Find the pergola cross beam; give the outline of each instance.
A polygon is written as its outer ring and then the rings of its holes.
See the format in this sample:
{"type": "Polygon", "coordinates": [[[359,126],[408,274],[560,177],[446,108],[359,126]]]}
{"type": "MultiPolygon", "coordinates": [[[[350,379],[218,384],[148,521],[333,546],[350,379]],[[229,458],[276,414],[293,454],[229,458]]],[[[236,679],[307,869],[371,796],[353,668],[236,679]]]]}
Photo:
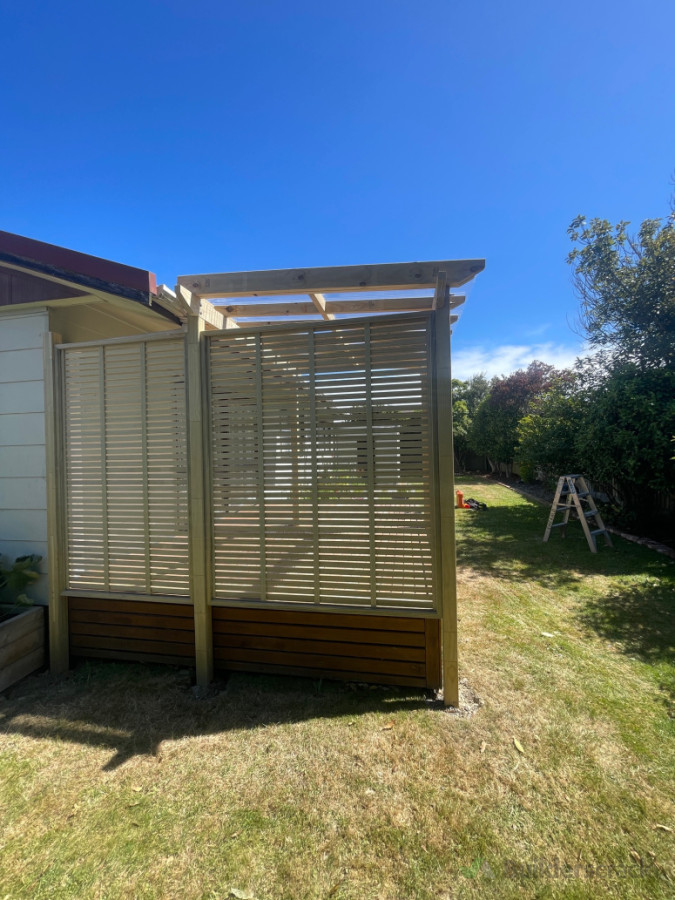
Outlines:
{"type": "Polygon", "coordinates": [[[328,312],[326,299],[322,293],[310,293],[310,297],[316,309],[322,317],[326,321],[335,319],[335,314],[328,312]]]}
{"type": "Polygon", "coordinates": [[[484,269],[485,260],[473,259],[332,267],[272,270],[230,273],[219,273],[179,276],[178,282],[199,298],[212,299],[351,292],[392,291],[419,289],[435,289],[439,272],[445,272],[447,288],[459,287],[467,283],[484,269]]]}
{"type": "MultiPolygon", "coordinates": [[[[318,308],[316,303],[300,300],[289,300],[285,302],[248,302],[244,299],[234,303],[213,303],[214,307],[225,316],[235,318],[300,317],[320,315],[331,319],[338,315],[354,315],[401,312],[431,311],[433,307],[434,296],[408,298],[404,297],[392,297],[372,299],[332,299],[321,294],[326,304],[318,308]]],[[[465,302],[465,295],[449,295],[449,306],[453,310],[465,302]]]]}

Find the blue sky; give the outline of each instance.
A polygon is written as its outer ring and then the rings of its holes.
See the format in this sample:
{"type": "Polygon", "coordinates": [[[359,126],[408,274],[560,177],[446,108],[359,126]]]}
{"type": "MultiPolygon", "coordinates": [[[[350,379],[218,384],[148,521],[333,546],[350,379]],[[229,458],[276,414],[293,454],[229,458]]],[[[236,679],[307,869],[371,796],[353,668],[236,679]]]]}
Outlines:
{"type": "Polygon", "coordinates": [[[572,360],[582,343],[572,327],[578,307],[565,258],[570,246],[565,229],[576,214],[634,221],[666,214],[675,164],[675,4],[670,0],[570,0],[566,3],[369,0],[328,4],[292,0],[261,2],[65,2],[0,2],[0,94],[2,110],[0,228],[154,270],[161,281],[173,284],[177,275],[198,272],[485,256],[486,269],[473,286],[453,339],[454,373],[463,378],[477,370],[503,374],[537,357],[560,365],[572,360]]]}

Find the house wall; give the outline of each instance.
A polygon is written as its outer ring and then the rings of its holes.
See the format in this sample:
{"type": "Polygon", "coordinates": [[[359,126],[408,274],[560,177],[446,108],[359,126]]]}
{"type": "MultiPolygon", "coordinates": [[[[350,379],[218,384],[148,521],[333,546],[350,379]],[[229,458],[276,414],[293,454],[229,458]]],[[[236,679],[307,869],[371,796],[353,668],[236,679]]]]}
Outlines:
{"type": "MultiPolygon", "coordinates": [[[[42,556],[41,571],[46,574],[47,530],[45,458],[43,333],[48,330],[48,312],[43,309],[26,312],[4,310],[0,316],[0,554],[12,561],[18,556],[34,552],[42,556]]],[[[31,595],[42,604],[47,602],[47,578],[44,574],[31,590],[31,595]]]]}

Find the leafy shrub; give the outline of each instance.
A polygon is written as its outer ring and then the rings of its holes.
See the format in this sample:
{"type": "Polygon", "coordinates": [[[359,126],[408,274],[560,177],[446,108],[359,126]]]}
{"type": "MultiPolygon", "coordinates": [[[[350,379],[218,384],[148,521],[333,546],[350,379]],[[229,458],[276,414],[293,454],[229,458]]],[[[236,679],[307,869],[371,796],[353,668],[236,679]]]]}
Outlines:
{"type": "Polygon", "coordinates": [[[21,611],[23,607],[30,606],[33,601],[26,595],[25,590],[40,578],[39,565],[43,557],[36,554],[29,554],[18,557],[11,566],[5,562],[4,558],[0,556],[0,603],[9,605],[9,609],[0,614],[0,620],[11,617],[21,611]]]}

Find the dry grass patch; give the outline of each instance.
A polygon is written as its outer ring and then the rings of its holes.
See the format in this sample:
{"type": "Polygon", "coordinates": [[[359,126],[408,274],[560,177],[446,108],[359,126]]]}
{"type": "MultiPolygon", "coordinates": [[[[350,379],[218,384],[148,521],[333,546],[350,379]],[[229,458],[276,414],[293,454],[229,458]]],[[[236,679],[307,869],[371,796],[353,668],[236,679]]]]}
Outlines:
{"type": "Polygon", "coordinates": [[[673,896],[674,821],[672,720],[674,563],[645,549],[617,541],[617,549],[591,557],[581,536],[541,545],[546,511],[497,485],[468,482],[464,492],[489,502],[488,512],[460,514],[461,674],[484,703],[470,718],[449,715],[431,698],[415,691],[374,690],[292,679],[236,676],[201,701],[194,696],[188,672],[112,664],[82,664],[65,679],[33,676],[0,698],[0,898],[227,898],[233,888],[258,898],[365,898],[673,896]],[[562,865],[577,866],[567,878],[562,865]]]}

